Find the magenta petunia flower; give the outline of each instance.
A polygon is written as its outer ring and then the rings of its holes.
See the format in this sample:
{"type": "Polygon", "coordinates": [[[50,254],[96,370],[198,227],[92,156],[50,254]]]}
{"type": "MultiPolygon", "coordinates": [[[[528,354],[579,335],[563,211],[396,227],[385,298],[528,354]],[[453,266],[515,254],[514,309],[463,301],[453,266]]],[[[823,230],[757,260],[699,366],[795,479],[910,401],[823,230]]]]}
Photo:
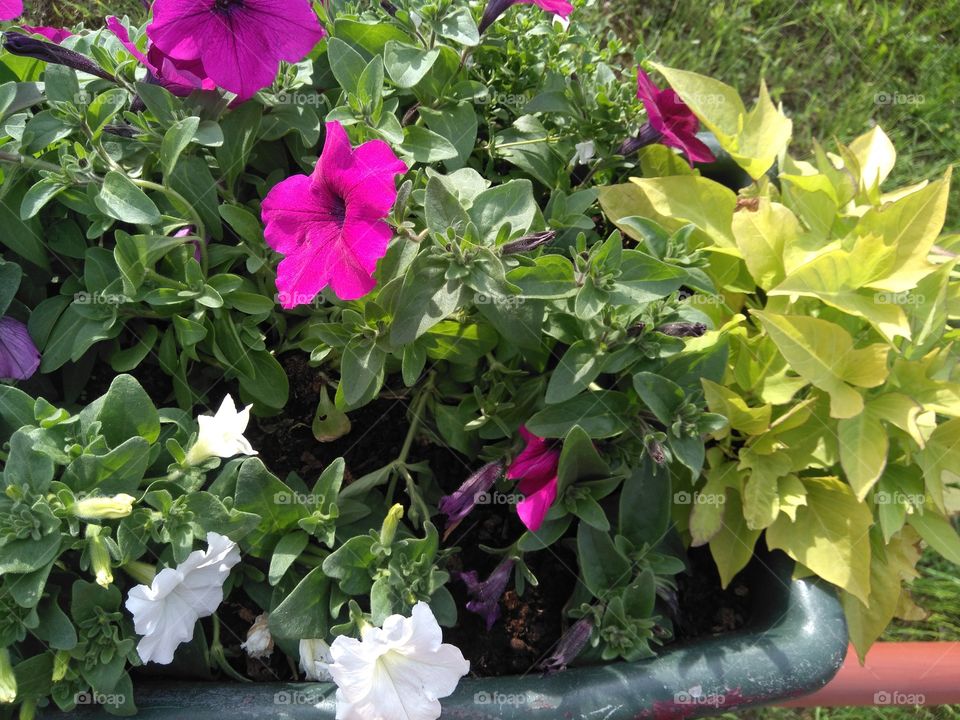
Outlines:
{"type": "Polygon", "coordinates": [[[148,37],[161,53],[175,63],[199,63],[203,76],[211,78],[218,86],[236,94],[242,100],[248,99],[261,89],[274,83],[281,61],[299,62],[309,54],[325,33],[309,0],[155,0],[153,7],[153,20],[147,28],[148,37]]]}
{"type": "Polygon", "coordinates": [[[23,0],[0,0],[0,21],[7,21],[15,19],[22,15],[24,9],[23,0]]]}
{"type": "Polygon", "coordinates": [[[660,91],[643,69],[638,67],[638,85],[637,96],[642,102],[649,118],[637,137],[629,139],[621,146],[620,153],[626,155],[636,152],[639,148],[651,144],[658,143],[681,150],[690,164],[706,162],[713,162],[715,158],[708,146],[696,137],[700,125],[699,120],[674,90],[669,88],[660,91]]]}
{"type": "Polygon", "coordinates": [[[545,11],[566,19],[572,13],[573,7],[569,0],[488,0],[478,29],[482,33],[505,12],[515,4],[532,4],[536,5],[545,11]]]}
{"type": "Polygon", "coordinates": [[[41,357],[25,325],[21,322],[9,316],[0,317],[0,379],[7,380],[27,380],[34,374],[40,365],[41,357]]]}
{"type": "Polygon", "coordinates": [[[339,122],[327,122],[323,150],[313,174],[292,176],[273,187],[263,202],[262,211],[267,245],[286,257],[278,266],[277,283],[281,304],[285,309],[308,303],[328,285],[339,299],[352,300],[367,294],[376,285],[372,276],[378,260],[384,256],[393,232],[385,219],[396,200],[395,178],[409,169],[384,141],[374,139],[352,149],[347,132],[339,122]]]}
{"type": "Polygon", "coordinates": [[[58,44],[73,34],[69,29],[62,28],[39,26],[31,26],[23,25],[23,29],[32,34],[37,34],[42,36],[53,42],[58,44]]]}
{"type": "Polygon", "coordinates": [[[517,513],[524,525],[531,531],[538,530],[557,495],[557,474],[560,452],[550,442],[531,433],[522,425],[519,431],[526,442],[526,446],[508,467],[506,476],[508,479],[519,480],[518,488],[525,498],[517,505],[517,513]]]}
{"type": "Polygon", "coordinates": [[[153,45],[149,46],[145,55],[129,37],[128,29],[115,17],[107,17],[106,25],[130,53],[144,65],[156,82],[177,96],[187,96],[196,89],[213,90],[217,87],[213,80],[205,76],[202,64],[197,61],[177,61],[166,56],[153,45]]]}

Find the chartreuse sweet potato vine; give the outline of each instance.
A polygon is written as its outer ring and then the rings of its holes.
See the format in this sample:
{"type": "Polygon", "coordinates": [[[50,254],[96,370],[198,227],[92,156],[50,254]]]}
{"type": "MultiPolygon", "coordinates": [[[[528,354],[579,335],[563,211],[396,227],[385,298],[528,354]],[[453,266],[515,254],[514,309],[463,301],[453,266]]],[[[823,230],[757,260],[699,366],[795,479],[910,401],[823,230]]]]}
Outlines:
{"type": "Polygon", "coordinates": [[[649,147],[644,176],[600,190],[601,207],[623,232],[663,259],[693,253],[721,292],[689,299],[716,329],[688,344],[724,356],[721,380],[701,379],[707,407],[729,419],[729,426],[710,435],[705,471],[690,484],[691,503],[674,505],[673,516],[693,545],[709,544],[725,584],[747,563],[758,540],[785,551],[798,562],[797,574],[815,574],[841,588],[852,640],[862,656],[893,617],[911,604],[901,584],[915,575],[919,537],[952,561],[960,563],[960,540],[948,520],[960,459],[960,380],[956,373],[958,299],[956,239],[941,236],[951,175],[909,187],[881,190],[897,153],[880,127],[831,152],[821,148],[807,161],[789,155],[790,123],[762,92],[757,108],[747,113],[728,86],[698,75],[660,67],[670,83],[754,181],[736,193],[676,163],[658,163],[659,148],[649,147]]]}

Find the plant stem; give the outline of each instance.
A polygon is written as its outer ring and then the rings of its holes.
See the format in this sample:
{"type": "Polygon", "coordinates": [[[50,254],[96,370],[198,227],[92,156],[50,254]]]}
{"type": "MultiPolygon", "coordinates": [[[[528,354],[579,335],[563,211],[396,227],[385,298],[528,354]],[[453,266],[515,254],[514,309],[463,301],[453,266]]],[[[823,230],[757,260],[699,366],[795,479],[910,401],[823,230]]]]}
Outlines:
{"type": "Polygon", "coordinates": [[[216,666],[233,679],[245,683],[251,682],[251,680],[242,675],[233,668],[226,659],[223,646],[220,641],[220,624],[219,617],[215,614],[212,615],[213,631],[213,636],[210,649],[210,655],[216,666]]]}
{"type": "Polygon", "coordinates": [[[208,256],[205,238],[206,238],[205,226],[199,214],[190,202],[182,194],[171,188],[151,181],[130,178],[132,182],[139,187],[146,190],[150,190],[164,194],[174,202],[182,205],[195,227],[196,235],[201,239],[197,244],[201,257],[201,263],[205,276],[208,270],[208,256]]]}

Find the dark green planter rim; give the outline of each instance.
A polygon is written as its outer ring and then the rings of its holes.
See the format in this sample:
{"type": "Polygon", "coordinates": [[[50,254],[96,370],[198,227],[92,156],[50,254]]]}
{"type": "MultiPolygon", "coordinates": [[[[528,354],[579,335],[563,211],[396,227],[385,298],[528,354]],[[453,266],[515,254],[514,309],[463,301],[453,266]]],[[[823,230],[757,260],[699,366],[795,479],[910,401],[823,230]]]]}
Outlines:
{"type": "MultiPolygon", "coordinates": [[[[550,676],[535,674],[497,678],[464,679],[453,696],[442,700],[444,720],[625,720],[702,717],[805,695],[825,685],[838,672],[848,648],[847,629],[840,601],[829,585],[807,579],[791,580],[793,563],[781,554],[768,557],[760,579],[752,585],[752,595],[763,603],[748,627],[738,632],[709,637],[664,649],[655,660],[576,668],[550,676]]],[[[144,720],[335,720],[334,687],[328,684],[210,683],[166,681],[136,684],[136,701],[144,720]]],[[[43,717],[58,718],[107,717],[101,708],[87,707],[65,714],[47,710],[43,717]]]]}

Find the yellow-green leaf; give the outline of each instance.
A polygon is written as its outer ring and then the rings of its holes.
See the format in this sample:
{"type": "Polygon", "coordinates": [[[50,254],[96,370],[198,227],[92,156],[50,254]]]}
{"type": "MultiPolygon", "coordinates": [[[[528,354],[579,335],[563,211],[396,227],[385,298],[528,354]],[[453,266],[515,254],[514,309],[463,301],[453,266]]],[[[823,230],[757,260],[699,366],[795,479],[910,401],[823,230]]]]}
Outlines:
{"type": "Polygon", "coordinates": [[[862,502],[870,490],[879,479],[886,465],[889,446],[887,435],[881,423],[868,404],[865,410],[855,417],[838,420],[838,437],[841,463],[848,480],[858,499],[862,502]]]}
{"type": "Polygon", "coordinates": [[[902,583],[917,577],[915,567],[920,555],[916,533],[907,528],[887,542],[884,553],[874,553],[871,559],[871,588],[868,604],[848,593],[842,593],[842,601],[848,625],[850,639],[854,645],[862,663],[870,646],[876,641],[893,618],[900,603],[902,583]]]}
{"type": "Polygon", "coordinates": [[[782,315],[753,311],[753,315],[757,316],[780,351],[795,371],[805,379],[830,395],[832,418],[849,418],[861,412],[864,406],[863,395],[851,386],[876,387],[884,382],[888,374],[886,361],[890,350],[887,346],[878,344],[854,350],[852,337],[841,327],[828,321],[813,317],[782,315]]]}
{"type": "Polygon", "coordinates": [[[767,544],[772,549],[780,549],[821,577],[843,589],[865,603],[869,602],[871,555],[869,532],[874,518],[868,507],[857,500],[849,486],[835,477],[806,477],[803,481],[807,489],[807,505],[797,508],[795,522],[782,513],[767,530],[767,544]]]}
{"type": "Polygon", "coordinates": [[[894,168],[896,157],[896,151],[888,136],[878,125],[856,139],[849,145],[849,150],[858,161],[860,172],[860,183],[861,189],[869,192],[878,188],[894,168]]]}
{"type": "Polygon", "coordinates": [[[728,420],[731,428],[748,435],[759,435],[769,427],[771,416],[771,405],[766,405],[756,408],[749,407],[744,399],[734,391],[702,377],[701,382],[703,386],[707,404],[711,411],[725,416],[728,420]]]}
{"type": "Polygon", "coordinates": [[[709,544],[710,550],[720,575],[722,588],[726,588],[739,571],[743,569],[753,556],[755,544],[762,531],[748,529],[742,513],[740,494],[734,489],[728,487],[724,509],[723,522],[719,530],[712,538],[709,544]]]}
{"type": "Polygon", "coordinates": [[[783,256],[785,246],[800,236],[802,229],[795,215],[784,205],[761,198],[758,209],[754,212],[740,210],[733,215],[732,230],[737,245],[751,274],[758,286],[764,289],[771,289],[784,279],[785,275],[783,256]]]}
{"type": "Polygon", "coordinates": [[[926,488],[931,500],[941,511],[945,511],[944,494],[944,486],[949,483],[957,483],[960,479],[960,418],[954,418],[939,425],[929,437],[923,450],[915,455],[916,461],[923,470],[926,488]]]}
{"type": "Polygon", "coordinates": [[[792,122],[771,100],[765,82],[761,81],[758,102],[748,113],[735,89],[717,80],[692,72],[674,69],[654,63],[653,67],[659,71],[705,126],[715,134],[720,144],[740,166],[756,179],[761,177],[773,164],[776,158],[789,142],[792,132],[792,122]]]}

